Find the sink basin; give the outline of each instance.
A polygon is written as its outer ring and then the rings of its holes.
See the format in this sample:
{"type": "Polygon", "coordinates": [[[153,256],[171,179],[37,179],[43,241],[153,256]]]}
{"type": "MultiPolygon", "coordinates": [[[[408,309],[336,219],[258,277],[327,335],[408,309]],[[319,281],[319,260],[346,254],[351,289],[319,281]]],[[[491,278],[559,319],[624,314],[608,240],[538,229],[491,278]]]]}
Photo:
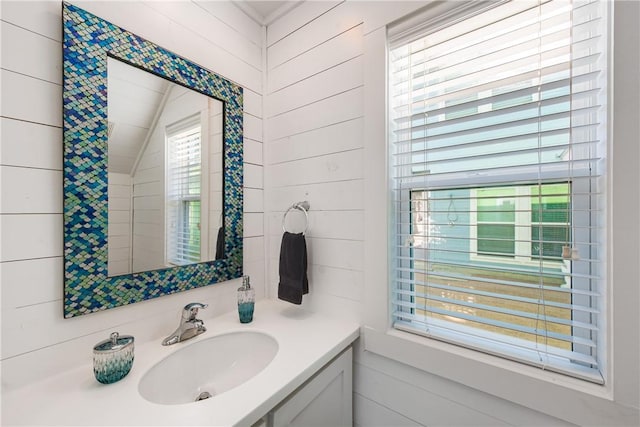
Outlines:
{"type": "Polygon", "coordinates": [[[143,375],[138,388],[141,395],[150,402],[169,405],[189,403],[213,397],[239,386],[266,368],[278,352],[278,345],[275,339],[263,333],[246,331],[218,335],[190,344],[175,344],[185,346],[158,362],[143,375]]]}

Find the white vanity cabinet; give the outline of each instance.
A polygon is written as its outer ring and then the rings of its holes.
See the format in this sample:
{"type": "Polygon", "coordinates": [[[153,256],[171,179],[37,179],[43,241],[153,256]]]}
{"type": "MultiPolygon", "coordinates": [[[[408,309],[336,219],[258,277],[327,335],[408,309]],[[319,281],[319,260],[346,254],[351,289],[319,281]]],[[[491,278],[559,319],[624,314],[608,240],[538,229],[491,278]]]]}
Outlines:
{"type": "Polygon", "coordinates": [[[349,347],[321,369],[295,391],[279,404],[254,426],[269,427],[301,427],[352,426],[352,349],[349,347]]]}
{"type": "MultiPolygon", "coordinates": [[[[265,300],[257,302],[254,321],[249,324],[239,324],[236,310],[205,320],[208,331],[187,342],[170,346],[162,346],[158,340],[136,343],[134,367],[123,380],[107,385],[99,383],[94,379],[92,357],[86,357],[76,366],[63,372],[53,372],[39,380],[7,389],[3,375],[1,425],[36,425],[83,426],[102,425],[125,426],[201,426],[205,425],[247,427],[314,426],[331,427],[352,425],[352,344],[359,337],[360,324],[337,320],[296,307],[282,301],[265,300]],[[239,385],[208,399],[186,404],[159,404],[146,399],[140,392],[139,385],[151,370],[169,357],[191,357],[187,347],[206,345],[202,341],[238,333],[245,334],[270,335],[278,344],[278,350],[272,361],[261,371],[239,385]],[[120,408],[118,411],[103,411],[104,406],[120,408]]],[[[46,363],[43,352],[43,359],[29,359],[25,362],[40,366],[46,363]]],[[[74,347],[69,349],[70,354],[78,350],[74,347]]]]}

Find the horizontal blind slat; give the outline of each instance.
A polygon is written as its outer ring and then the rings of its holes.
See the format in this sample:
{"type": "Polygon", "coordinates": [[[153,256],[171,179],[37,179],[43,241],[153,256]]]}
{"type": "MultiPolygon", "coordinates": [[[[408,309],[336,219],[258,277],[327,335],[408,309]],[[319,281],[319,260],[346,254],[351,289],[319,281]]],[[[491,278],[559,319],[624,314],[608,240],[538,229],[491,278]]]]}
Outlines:
{"type": "MultiPolygon", "coordinates": [[[[533,284],[509,280],[491,279],[480,276],[474,276],[472,281],[484,283],[491,285],[500,285],[516,289],[521,288],[523,289],[554,292],[560,294],[572,294],[593,297],[601,297],[600,293],[593,291],[561,287],[556,287],[533,284]]],[[[430,275],[446,279],[452,279],[460,281],[468,279],[469,277],[461,274],[442,272],[430,275]]],[[[398,268],[399,272],[414,274],[426,274],[425,270],[398,268]]],[[[414,283],[425,285],[424,283],[417,282],[413,280],[400,278],[396,280],[400,284],[410,285],[414,283]]],[[[407,291],[402,290],[394,290],[403,293],[407,291]]]]}
{"type": "MultiPolygon", "coordinates": [[[[534,326],[527,326],[509,322],[491,319],[491,318],[467,314],[463,312],[448,310],[429,305],[421,306],[422,305],[400,301],[396,301],[397,306],[407,307],[418,310],[423,310],[429,313],[434,313],[446,316],[454,316],[458,318],[502,329],[508,329],[514,331],[533,335],[537,335],[552,339],[591,347],[597,346],[593,341],[570,335],[549,331],[542,332],[534,326]]],[[[486,307],[481,304],[472,304],[440,297],[430,297],[428,299],[466,307],[471,307],[475,310],[484,310],[491,311],[502,314],[509,314],[508,311],[502,310],[496,307],[486,307]]],[[[555,323],[549,317],[543,316],[537,317],[534,315],[526,316],[522,313],[518,315],[519,318],[533,320],[542,324],[555,323]]]]}
{"type": "MultiPolygon", "coordinates": [[[[485,297],[494,299],[497,305],[505,301],[536,305],[542,304],[547,307],[577,311],[593,314],[600,313],[597,309],[586,306],[567,303],[562,303],[551,301],[544,301],[544,303],[538,299],[517,296],[504,293],[500,293],[481,291],[475,289],[463,288],[447,285],[443,285],[431,282],[422,282],[416,281],[415,285],[421,287],[430,288],[465,294],[485,297]]],[[[413,291],[409,293],[418,298],[426,298],[425,294],[413,291]]],[[[395,294],[406,294],[406,291],[399,290],[395,290],[395,294]]],[[[598,328],[594,326],[593,329],[597,330],[598,328]]]]}

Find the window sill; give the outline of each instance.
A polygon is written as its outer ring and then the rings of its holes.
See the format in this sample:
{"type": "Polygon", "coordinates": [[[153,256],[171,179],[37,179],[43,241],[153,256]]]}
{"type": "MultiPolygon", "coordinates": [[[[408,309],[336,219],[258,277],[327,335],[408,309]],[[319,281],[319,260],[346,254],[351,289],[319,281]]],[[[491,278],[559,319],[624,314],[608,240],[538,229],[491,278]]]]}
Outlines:
{"type": "Polygon", "coordinates": [[[573,423],[606,425],[615,420],[616,424],[633,424],[636,414],[632,409],[615,403],[612,398],[611,387],[598,385],[559,374],[542,370],[515,362],[409,333],[392,329],[383,332],[365,326],[363,335],[366,350],[430,373],[443,377],[475,389],[573,423]]]}

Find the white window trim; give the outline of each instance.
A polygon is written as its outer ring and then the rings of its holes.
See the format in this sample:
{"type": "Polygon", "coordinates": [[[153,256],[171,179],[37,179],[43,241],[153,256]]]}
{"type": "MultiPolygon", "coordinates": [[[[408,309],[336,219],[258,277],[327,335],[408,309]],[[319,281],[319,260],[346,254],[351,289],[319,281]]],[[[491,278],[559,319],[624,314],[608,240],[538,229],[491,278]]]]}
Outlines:
{"type": "MultiPolygon", "coordinates": [[[[602,386],[520,364],[467,349],[391,328],[388,254],[389,199],[387,174],[380,172],[388,170],[386,94],[387,42],[386,25],[400,17],[391,14],[386,22],[376,15],[376,23],[384,26],[368,28],[364,40],[365,213],[364,318],[363,335],[364,349],[490,394],[571,422],[581,424],[637,424],[640,398],[638,389],[640,341],[637,330],[640,319],[636,304],[640,297],[636,280],[640,275],[640,241],[629,236],[640,236],[638,216],[640,194],[628,192],[629,182],[640,183],[640,174],[636,164],[640,158],[637,137],[640,132],[637,117],[640,113],[637,76],[640,71],[640,32],[637,26],[640,6],[634,2],[622,2],[610,7],[609,19],[618,25],[611,24],[609,87],[609,139],[612,143],[609,149],[608,164],[609,175],[607,213],[609,234],[607,272],[607,318],[604,327],[609,344],[604,343],[604,367],[608,381],[602,386]],[[619,140],[626,138],[626,145],[613,140],[614,133],[619,140]],[[612,283],[617,283],[618,291],[613,293],[612,283]],[[613,39],[625,41],[614,45],[613,39]],[[614,74],[618,85],[614,88],[614,74]],[[616,121],[612,113],[615,109],[616,121]]],[[[457,1],[437,4],[422,10],[437,9],[437,13],[443,13],[442,8],[455,9],[457,1]]],[[[425,7],[425,3],[417,3],[415,9],[425,7]]]]}

